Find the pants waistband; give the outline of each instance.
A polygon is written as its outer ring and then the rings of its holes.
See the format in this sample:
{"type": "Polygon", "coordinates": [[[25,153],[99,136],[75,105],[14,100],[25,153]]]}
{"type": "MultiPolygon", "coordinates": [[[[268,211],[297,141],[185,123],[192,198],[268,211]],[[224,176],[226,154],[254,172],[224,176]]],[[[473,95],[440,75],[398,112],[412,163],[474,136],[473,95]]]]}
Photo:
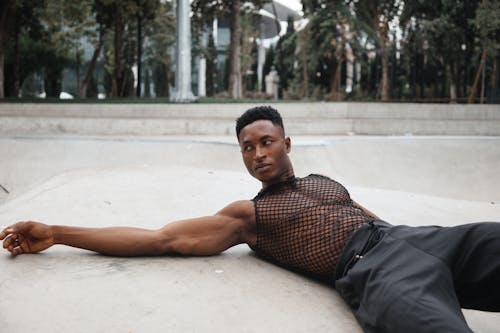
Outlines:
{"type": "Polygon", "coordinates": [[[384,233],[383,230],[392,226],[388,223],[381,220],[375,220],[361,226],[351,237],[342,251],[337,264],[335,274],[335,281],[346,275],[347,273],[356,263],[359,260],[382,239],[384,233]]]}

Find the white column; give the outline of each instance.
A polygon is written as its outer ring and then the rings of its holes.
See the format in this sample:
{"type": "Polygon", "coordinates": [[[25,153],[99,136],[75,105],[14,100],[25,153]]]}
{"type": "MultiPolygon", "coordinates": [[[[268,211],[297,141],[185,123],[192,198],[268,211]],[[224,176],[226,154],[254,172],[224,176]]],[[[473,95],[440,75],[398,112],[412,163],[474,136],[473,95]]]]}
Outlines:
{"type": "Polygon", "coordinates": [[[215,48],[216,47],[218,46],[218,19],[216,18],[214,18],[213,22],[213,26],[212,31],[215,48]]]}
{"type": "Polygon", "coordinates": [[[199,59],[198,88],[198,97],[205,97],[206,95],[206,58],[202,56],[201,55],[199,59]]]}
{"type": "Polygon", "coordinates": [[[266,54],[266,50],[263,44],[263,40],[261,37],[257,42],[258,51],[257,54],[257,79],[258,89],[260,92],[263,86],[263,67],[265,62],[266,54]]]}
{"type": "MultiPolygon", "coordinates": [[[[198,97],[205,97],[206,95],[206,59],[202,53],[199,57],[198,70],[198,97]]],[[[201,38],[201,45],[205,48],[207,47],[208,41],[208,35],[206,31],[204,31],[201,38]]]]}
{"type": "Polygon", "coordinates": [[[194,96],[191,90],[191,48],[190,25],[190,5],[189,0],[177,0],[176,13],[177,20],[176,53],[176,60],[175,89],[170,100],[178,102],[188,102],[194,100],[194,96]]]}

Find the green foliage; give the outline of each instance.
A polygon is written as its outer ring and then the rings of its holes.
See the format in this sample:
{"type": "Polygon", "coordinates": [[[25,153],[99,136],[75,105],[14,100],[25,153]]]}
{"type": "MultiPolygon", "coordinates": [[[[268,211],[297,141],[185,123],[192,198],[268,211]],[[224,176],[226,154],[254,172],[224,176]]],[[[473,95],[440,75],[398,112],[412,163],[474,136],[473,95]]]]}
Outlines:
{"type": "Polygon", "coordinates": [[[297,65],[295,69],[295,74],[288,89],[284,94],[286,96],[293,99],[299,99],[311,97],[312,87],[311,77],[313,71],[316,67],[317,59],[316,54],[317,50],[311,41],[312,39],[312,24],[310,24],[296,34],[296,45],[297,65]]]}
{"type": "Polygon", "coordinates": [[[287,33],[281,37],[277,44],[276,49],[276,53],[274,59],[274,63],[279,74],[280,78],[280,95],[283,96],[284,92],[288,89],[290,84],[293,79],[295,74],[296,52],[297,39],[297,35],[293,28],[293,20],[290,18],[288,18],[287,33]]]}
{"type": "Polygon", "coordinates": [[[147,27],[147,41],[145,49],[146,62],[148,67],[152,69],[153,73],[152,79],[154,84],[156,96],[169,96],[169,87],[172,82],[173,74],[171,73],[172,59],[169,51],[175,42],[175,18],[171,10],[171,4],[162,2],[159,6],[155,18],[147,27]]]}
{"type": "MultiPolygon", "coordinates": [[[[250,24],[253,12],[270,0],[253,0],[245,2],[238,0],[194,0],[191,4],[193,15],[193,23],[195,35],[201,34],[206,28],[210,26],[214,18],[229,17],[231,41],[228,56],[224,65],[224,86],[228,88],[232,98],[241,98],[242,86],[241,78],[243,78],[242,71],[246,71],[251,63],[245,56],[247,55],[242,51],[242,24],[247,26],[245,31],[243,31],[244,38],[248,38],[248,35],[252,35],[248,28],[250,24]],[[241,21],[242,16],[248,19],[246,23],[241,21]]],[[[248,42],[246,39],[243,43],[243,48],[247,50],[248,42]]]]}
{"type": "MultiPolygon", "coordinates": [[[[500,2],[490,0],[423,0],[413,1],[391,0],[302,0],[303,8],[309,23],[300,31],[289,30],[269,53],[265,64],[264,75],[269,72],[271,65],[275,66],[280,76],[281,87],[280,96],[291,98],[330,98],[333,93],[345,91],[348,50],[352,50],[357,75],[361,78],[355,85],[350,98],[379,98],[383,74],[390,77],[391,97],[396,98],[449,98],[454,87],[458,98],[468,96],[478,71],[482,50],[487,53],[484,72],[494,91],[499,75],[498,54],[500,35],[500,2]],[[398,18],[400,27],[395,29],[398,18]]],[[[5,62],[4,67],[6,94],[17,97],[19,87],[31,85],[36,90],[42,77],[49,96],[57,96],[61,88],[62,71],[91,68],[83,55],[84,44],[91,44],[96,48],[103,42],[101,57],[97,60],[100,84],[104,83],[107,95],[128,96],[134,93],[132,68],[140,59],[144,68],[143,77],[155,83],[155,96],[167,96],[172,79],[172,64],[171,49],[175,41],[175,17],[171,10],[172,2],[159,0],[43,0],[12,0],[16,8],[5,31],[8,38],[4,43],[5,62]]],[[[259,33],[254,13],[265,1],[255,0],[241,4],[242,11],[230,11],[235,0],[194,0],[192,4],[193,14],[192,24],[194,41],[208,32],[215,17],[228,19],[230,15],[239,15],[241,22],[240,50],[238,54],[227,54],[226,59],[238,57],[243,76],[256,68],[255,41],[259,33]]],[[[214,74],[217,55],[212,38],[207,45],[194,49],[207,58],[207,92],[209,96],[215,94],[214,74]]],[[[224,87],[228,86],[229,70],[234,71],[227,62],[220,67],[226,68],[224,87]]],[[[249,74],[246,78],[247,90],[253,89],[255,77],[249,74]]],[[[95,89],[95,82],[87,81],[89,89],[95,89]]],[[[338,93],[335,99],[348,97],[338,93]]]]}
{"type": "Polygon", "coordinates": [[[494,56],[498,51],[498,42],[500,39],[500,3],[497,1],[482,1],[477,8],[475,18],[468,20],[476,29],[480,38],[481,44],[488,52],[489,54],[494,56]]]}
{"type": "Polygon", "coordinates": [[[215,81],[216,77],[217,59],[217,51],[215,47],[214,41],[213,34],[209,34],[207,49],[205,54],[207,66],[206,75],[206,93],[209,98],[215,95],[215,81]]]}

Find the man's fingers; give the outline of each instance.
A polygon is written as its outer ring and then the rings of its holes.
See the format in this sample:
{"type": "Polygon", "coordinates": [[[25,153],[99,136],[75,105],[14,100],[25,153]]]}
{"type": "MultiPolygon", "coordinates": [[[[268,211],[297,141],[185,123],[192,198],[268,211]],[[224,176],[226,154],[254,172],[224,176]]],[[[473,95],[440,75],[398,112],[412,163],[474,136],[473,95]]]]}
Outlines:
{"type": "Polygon", "coordinates": [[[10,226],[4,228],[2,232],[0,234],[0,240],[1,240],[5,239],[8,235],[22,232],[24,228],[23,228],[26,224],[26,222],[18,222],[10,226]]]}
{"type": "Polygon", "coordinates": [[[0,233],[0,240],[3,240],[8,234],[12,232],[12,231],[11,227],[3,226],[2,227],[1,225],[0,230],[3,230],[0,233]]]}
{"type": "Polygon", "coordinates": [[[20,234],[16,232],[16,224],[13,225],[5,228],[0,233],[0,240],[4,240],[3,243],[3,248],[10,250],[10,248],[15,248],[13,247],[19,246],[21,240],[20,239],[21,235],[20,234]]]}
{"type": "Polygon", "coordinates": [[[3,243],[3,247],[6,248],[8,248],[15,245],[17,243],[19,243],[18,235],[17,234],[9,233],[7,237],[5,239],[3,243]]]}
{"type": "Polygon", "coordinates": [[[26,238],[26,232],[29,232],[30,226],[30,222],[19,222],[4,228],[0,233],[0,240],[3,240],[3,247],[10,252],[14,256],[21,254],[30,252],[30,245],[26,238]]]}
{"type": "Polygon", "coordinates": [[[7,250],[13,255],[17,255],[22,253],[26,250],[22,247],[27,245],[22,242],[22,241],[17,234],[13,234],[8,237],[7,237],[3,243],[3,247],[7,250]]]}
{"type": "Polygon", "coordinates": [[[18,244],[17,246],[13,247],[12,251],[10,251],[12,255],[18,255],[23,253],[23,250],[22,245],[18,244]]]}
{"type": "Polygon", "coordinates": [[[15,256],[22,253],[21,247],[20,246],[16,247],[11,246],[6,249],[11,253],[11,255],[15,256]]]}

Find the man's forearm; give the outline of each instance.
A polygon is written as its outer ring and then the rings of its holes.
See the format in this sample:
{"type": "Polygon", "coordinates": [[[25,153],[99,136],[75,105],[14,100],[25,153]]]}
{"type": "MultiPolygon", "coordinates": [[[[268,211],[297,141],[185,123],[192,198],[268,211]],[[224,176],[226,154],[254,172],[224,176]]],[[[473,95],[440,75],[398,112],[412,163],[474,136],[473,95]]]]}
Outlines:
{"type": "Polygon", "coordinates": [[[54,244],[60,244],[89,250],[107,255],[121,256],[159,255],[165,252],[159,232],[152,230],[124,227],[94,228],[86,228],[63,226],[51,226],[54,244]]]}

